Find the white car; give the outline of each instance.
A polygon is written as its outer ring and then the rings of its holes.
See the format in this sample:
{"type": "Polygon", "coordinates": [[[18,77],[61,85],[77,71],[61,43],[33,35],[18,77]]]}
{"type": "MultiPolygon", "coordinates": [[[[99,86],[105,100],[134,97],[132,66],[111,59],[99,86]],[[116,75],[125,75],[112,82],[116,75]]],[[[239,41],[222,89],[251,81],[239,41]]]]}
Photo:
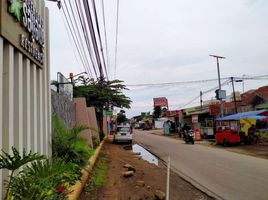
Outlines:
{"type": "Polygon", "coordinates": [[[132,143],[132,130],[130,126],[128,125],[118,125],[114,134],[114,138],[113,139],[114,143],[119,142],[127,142],[132,143]]]}

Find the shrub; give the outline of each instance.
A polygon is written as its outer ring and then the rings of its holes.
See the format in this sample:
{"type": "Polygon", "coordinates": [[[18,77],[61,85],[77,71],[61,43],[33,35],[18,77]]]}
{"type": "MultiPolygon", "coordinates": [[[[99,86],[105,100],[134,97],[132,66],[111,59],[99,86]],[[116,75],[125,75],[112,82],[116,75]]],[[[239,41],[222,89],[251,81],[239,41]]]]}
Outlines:
{"type": "Polygon", "coordinates": [[[2,155],[0,155],[0,169],[6,169],[10,171],[11,171],[9,178],[9,180],[7,186],[7,195],[5,199],[9,198],[8,197],[10,186],[14,179],[14,172],[26,164],[37,160],[41,160],[46,158],[45,156],[37,154],[38,153],[32,153],[31,151],[27,154],[25,149],[24,148],[21,156],[19,152],[18,152],[16,148],[12,147],[12,154],[14,155],[11,155],[3,151],[2,150],[2,155]]]}
{"type": "Polygon", "coordinates": [[[80,168],[77,164],[71,163],[67,163],[62,159],[47,159],[44,161],[36,161],[31,164],[31,166],[26,166],[13,180],[10,184],[10,195],[16,199],[27,200],[25,199],[46,200],[56,200],[65,199],[68,192],[68,187],[73,184],[79,179],[81,175],[80,168]]]}
{"type": "Polygon", "coordinates": [[[98,147],[100,142],[99,141],[97,137],[96,136],[92,136],[92,139],[93,147],[96,148],[98,147]]]}
{"type": "Polygon", "coordinates": [[[93,153],[93,149],[87,146],[86,143],[85,139],[78,137],[79,133],[84,130],[89,129],[89,127],[83,126],[78,126],[71,129],[67,129],[57,116],[53,116],[53,127],[54,129],[52,143],[52,151],[53,157],[65,158],[67,162],[71,162],[79,164],[80,166],[84,166],[86,165],[89,158],[93,153]]]}

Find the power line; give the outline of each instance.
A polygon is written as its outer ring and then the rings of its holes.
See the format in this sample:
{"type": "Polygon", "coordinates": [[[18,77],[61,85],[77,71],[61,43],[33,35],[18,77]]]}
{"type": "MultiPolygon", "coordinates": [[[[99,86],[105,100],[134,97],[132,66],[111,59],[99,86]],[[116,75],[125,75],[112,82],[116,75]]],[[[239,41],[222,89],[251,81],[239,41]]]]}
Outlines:
{"type": "Polygon", "coordinates": [[[104,76],[102,68],[101,60],[100,58],[99,51],[96,38],[93,22],[90,10],[90,8],[89,4],[87,0],[83,0],[84,4],[84,9],[87,17],[87,21],[90,32],[91,40],[92,38],[93,47],[95,54],[95,55],[99,69],[100,75],[101,78],[105,77],[104,76]]]}
{"type": "MultiPolygon", "coordinates": [[[[192,103],[196,100],[200,98],[200,95],[197,96],[193,98],[193,99],[186,103],[180,106],[178,109],[181,109],[186,106],[192,103]]],[[[214,91],[219,88],[219,86],[215,86],[217,87],[214,87],[210,89],[203,92],[202,91],[202,95],[209,93],[213,91],[214,91]]],[[[224,82],[220,84],[222,85],[220,86],[223,86],[229,83],[231,81],[229,79],[224,82]]]]}
{"type": "Polygon", "coordinates": [[[114,80],[116,77],[117,59],[118,44],[118,33],[119,19],[119,0],[117,0],[117,10],[116,25],[116,36],[115,51],[115,67],[114,76],[114,80]]]}
{"type": "MultiPolygon", "coordinates": [[[[76,61],[77,61],[78,64],[79,62],[76,51],[75,52],[74,44],[70,41],[72,41],[70,34],[68,30],[67,25],[63,18],[62,13],[61,16],[65,29],[67,33],[67,35],[71,45],[73,53],[74,53],[76,61]]],[[[82,61],[80,59],[81,64],[83,65],[82,61]]],[[[79,67],[81,71],[80,64],[79,66],[79,67]]]]}
{"type": "MultiPolygon", "coordinates": [[[[206,83],[211,82],[218,81],[218,79],[204,79],[202,80],[194,80],[188,81],[172,82],[154,83],[150,83],[132,84],[126,84],[127,87],[142,87],[146,86],[150,87],[159,86],[165,86],[182,85],[190,84],[201,83],[206,83]]],[[[258,76],[253,76],[245,78],[246,77],[234,77],[234,80],[265,80],[264,78],[268,79],[268,75],[262,75],[258,76]]],[[[230,80],[230,77],[224,77],[226,78],[221,78],[221,80],[230,80]]]]}
{"type": "Polygon", "coordinates": [[[89,67],[90,65],[87,57],[86,54],[82,39],[78,26],[77,21],[75,19],[75,15],[73,10],[72,5],[70,5],[71,11],[73,17],[73,21],[67,5],[65,0],[63,0],[64,3],[66,8],[67,14],[71,23],[71,26],[73,30],[75,36],[79,46],[80,50],[82,53],[87,66],[86,67],[92,78],[92,73],[90,67],[89,67]]]}
{"type": "Polygon", "coordinates": [[[105,39],[106,55],[106,60],[108,75],[109,73],[109,55],[108,46],[107,35],[105,17],[105,13],[104,0],[102,0],[102,14],[103,18],[104,32],[105,39]]]}
{"type": "Polygon", "coordinates": [[[82,10],[82,6],[80,1],[79,0],[77,4],[77,1],[75,1],[75,4],[76,8],[79,18],[79,19],[82,29],[86,43],[90,58],[92,62],[92,66],[95,74],[97,79],[97,77],[98,77],[96,69],[96,65],[95,60],[93,56],[93,52],[92,51],[90,42],[88,34],[86,27],[86,23],[84,18],[85,18],[84,14],[82,10]]]}
{"type": "Polygon", "coordinates": [[[95,22],[97,30],[99,41],[101,53],[104,66],[107,78],[108,80],[108,76],[106,64],[103,51],[103,47],[101,37],[99,26],[98,20],[98,16],[97,14],[95,0],[92,0],[93,4],[93,8],[95,17],[95,22]]]}
{"type": "Polygon", "coordinates": [[[72,37],[72,41],[73,40],[77,50],[82,63],[85,70],[88,72],[89,71],[85,69],[87,69],[86,67],[86,63],[83,56],[82,55],[81,51],[77,43],[77,40],[75,38],[74,33],[73,33],[69,22],[64,8],[62,6],[62,9],[66,22],[72,37]]]}

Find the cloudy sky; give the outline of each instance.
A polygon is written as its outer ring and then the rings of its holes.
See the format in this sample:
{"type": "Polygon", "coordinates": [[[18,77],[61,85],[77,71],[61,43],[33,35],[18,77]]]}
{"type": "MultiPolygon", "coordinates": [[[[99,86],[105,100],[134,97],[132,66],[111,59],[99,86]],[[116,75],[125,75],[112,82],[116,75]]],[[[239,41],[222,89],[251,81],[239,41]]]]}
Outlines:
{"type": "MultiPolygon", "coordinates": [[[[118,48],[118,62],[115,73],[114,60],[116,9],[116,0],[104,0],[108,39],[110,79],[114,79],[114,73],[117,79],[124,80],[126,85],[132,85],[150,83],[179,82],[217,78],[216,60],[208,55],[213,54],[227,57],[220,61],[221,77],[268,75],[268,0],[262,0],[155,0],[120,0],[118,48]]],[[[178,109],[198,95],[200,91],[205,91],[217,86],[217,80],[206,83],[182,84],[150,87],[130,86],[126,94],[133,100],[132,109],[127,111],[129,117],[139,114],[143,111],[152,111],[152,98],[164,96],[168,98],[171,109],[178,109]]],[[[74,55],[71,44],[65,29],[61,13],[54,3],[46,3],[50,10],[51,54],[51,76],[54,80],[58,71],[66,75],[70,72],[78,73],[84,71],[74,55]]],[[[268,80],[249,81],[245,82],[245,90],[268,84],[268,80]]],[[[204,100],[208,100],[215,96],[214,91],[203,96],[204,100]]],[[[242,83],[235,83],[236,90],[242,91],[242,83]]],[[[231,89],[231,84],[222,87],[229,93],[231,89]]],[[[199,100],[197,100],[187,106],[198,105],[199,100]]]]}

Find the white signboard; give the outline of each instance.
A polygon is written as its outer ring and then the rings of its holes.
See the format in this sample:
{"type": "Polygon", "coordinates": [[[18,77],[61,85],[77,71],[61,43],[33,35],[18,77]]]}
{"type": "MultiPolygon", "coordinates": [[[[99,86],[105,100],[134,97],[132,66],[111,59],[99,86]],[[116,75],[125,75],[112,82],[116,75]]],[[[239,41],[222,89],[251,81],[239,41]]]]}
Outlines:
{"type": "Polygon", "coordinates": [[[64,96],[70,100],[71,102],[73,99],[73,86],[71,82],[65,77],[64,76],[64,75],[59,72],[58,72],[57,76],[57,80],[59,85],[59,91],[58,89],[59,94],[63,95],[64,96]]]}

